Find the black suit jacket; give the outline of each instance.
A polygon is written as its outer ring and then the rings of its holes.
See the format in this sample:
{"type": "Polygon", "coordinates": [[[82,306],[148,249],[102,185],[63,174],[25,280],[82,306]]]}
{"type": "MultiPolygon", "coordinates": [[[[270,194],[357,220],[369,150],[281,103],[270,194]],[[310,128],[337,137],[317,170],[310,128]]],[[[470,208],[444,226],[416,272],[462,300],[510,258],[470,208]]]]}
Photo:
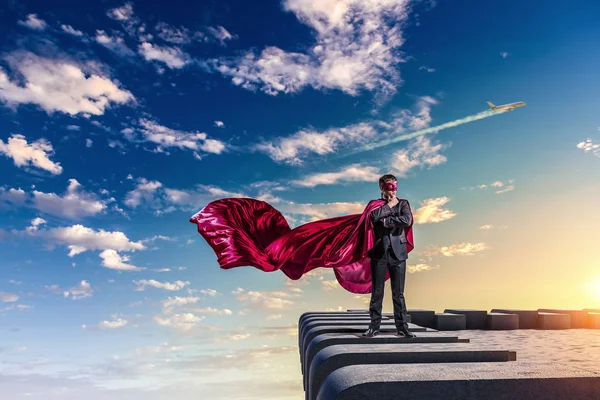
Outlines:
{"type": "Polygon", "coordinates": [[[408,256],[406,245],[407,240],[405,235],[404,228],[412,225],[413,221],[412,213],[408,201],[399,199],[399,203],[395,206],[391,208],[386,204],[372,211],[370,216],[374,225],[375,241],[373,248],[368,252],[369,258],[382,258],[390,245],[390,243],[396,257],[400,260],[406,260],[408,256]]]}

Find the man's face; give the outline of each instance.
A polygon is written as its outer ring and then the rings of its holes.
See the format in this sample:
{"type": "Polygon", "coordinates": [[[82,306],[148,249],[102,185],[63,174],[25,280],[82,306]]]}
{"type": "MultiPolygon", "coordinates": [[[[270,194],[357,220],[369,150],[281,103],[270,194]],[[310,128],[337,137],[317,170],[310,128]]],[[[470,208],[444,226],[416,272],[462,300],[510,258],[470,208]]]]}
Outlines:
{"type": "Polygon", "coordinates": [[[382,191],[382,196],[387,199],[391,199],[395,197],[396,197],[397,191],[396,189],[386,189],[385,186],[388,183],[396,182],[392,181],[391,182],[387,182],[385,183],[380,187],[382,191]]]}

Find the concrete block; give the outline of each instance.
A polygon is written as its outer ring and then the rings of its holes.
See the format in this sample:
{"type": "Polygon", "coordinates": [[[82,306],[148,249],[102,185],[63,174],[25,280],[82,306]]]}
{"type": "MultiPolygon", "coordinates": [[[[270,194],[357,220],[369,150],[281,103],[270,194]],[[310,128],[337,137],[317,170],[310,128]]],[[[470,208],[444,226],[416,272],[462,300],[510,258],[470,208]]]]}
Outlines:
{"type": "MultiPolygon", "coordinates": [[[[362,335],[368,328],[368,325],[320,325],[312,328],[306,332],[300,346],[300,356],[303,357],[305,350],[314,337],[322,334],[331,333],[345,333],[362,335]]],[[[381,334],[395,334],[397,330],[394,324],[382,324],[380,330],[381,334]]],[[[409,330],[417,335],[417,332],[436,332],[428,328],[419,327],[409,323],[409,330]]],[[[370,340],[370,338],[362,338],[366,340],[370,340]]]]}
{"type": "Polygon", "coordinates": [[[309,317],[314,316],[333,316],[337,315],[342,316],[350,315],[354,316],[359,315],[369,315],[369,313],[367,312],[356,313],[352,313],[341,311],[312,311],[310,312],[306,312],[302,314],[299,318],[299,320],[309,317]]]}
{"type": "MultiPolygon", "coordinates": [[[[335,332],[346,333],[350,332],[363,334],[368,329],[369,323],[368,321],[343,321],[335,320],[330,324],[320,321],[312,322],[307,325],[298,336],[299,345],[299,350],[301,357],[305,347],[304,343],[308,343],[307,340],[311,331],[316,332],[320,332],[314,329],[323,326],[328,326],[328,332],[335,332]],[[339,327],[343,329],[342,331],[337,331],[335,327],[339,327]]],[[[391,331],[396,332],[396,328],[393,321],[386,320],[382,320],[380,327],[381,332],[386,331],[390,332],[391,331]]]]}
{"type": "Polygon", "coordinates": [[[462,330],[466,329],[466,317],[464,314],[444,313],[435,313],[436,321],[436,329],[440,331],[458,330],[462,330]]]}
{"type": "MultiPolygon", "coordinates": [[[[329,325],[331,326],[336,325],[356,325],[365,326],[364,330],[366,331],[370,323],[370,319],[363,319],[361,318],[357,319],[319,319],[306,322],[299,330],[298,340],[300,345],[307,331],[316,326],[329,325]]],[[[391,326],[395,327],[394,321],[392,320],[382,318],[380,326],[391,326]]]]}
{"type": "Polygon", "coordinates": [[[593,329],[600,329],[600,312],[597,313],[593,312],[589,312],[588,315],[588,328],[593,329]]]}
{"type": "Polygon", "coordinates": [[[575,310],[553,309],[538,309],[538,312],[554,313],[559,314],[569,314],[571,317],[571,328],[576,329],[586,328],[588,324],[588,312],[584,310],[575,310]]]}
{"type": "Polygon", "coordinates": [[[571,366],[556,363],[542,362],[514,361],[516,362],[484,363],[397,364],[392,368],[388,365],[352,365],[335,370],[325,379],[317,396],[317,400],[349,400],[366,399],[389,400],[526,400],[600,400],[600,374],[571,366]]]}
{"type": "Polygon", "coordinates": [[[350,315],[355,316],[359,315],[364,316],[364,315],[368,316],[370,314],[366,313],[356,313],[356,314],[345,312],[304,312],[299,318],[299,323],[305,319],[310,317],[317,316],[327,317],[340,316],[348,316],[350,315]]]}
{"type": "Polygon", "coordinates": [[[307,371],[307,399],[311,400],[316,398],[321,385],[328,375],[337,369],[352,365],[385,364],[395,364],[387,366],[392,369],[398,364],[449,363],[478,362],[504,362],[516,360],[516,352],[500,348],[494,349],[479,347],[472,344],[457,343],[435,344],[375,344],[353,345],[333,345],[319,351],[314,357],[307,371]]]}
{"type": "Polygon", "coordinates": [[[426,343],[469,343],[470,339],[437,332],[420,332],[416,333],[417,337],[413,338],[405,338],[396,336],[395,332],[386,332],[372,338],[366,338],[358,334],[331,333],[319,335],[313,338],[307,347],[304,356],[304,361],[302,364],[303,373],[306,377],[306,372],[314,357],[319,351],[332,345],[355,344],[365,345],[380,344],[403,344],[426,343]]]}
{"type": "Polygon", "coordinates": [[[571,316],[568,314],[563,314],[542,312],[538,312],[538,329],[546,330],[551,329],[570,329],[571,325],[571,316]]]}
{"type": "Polygon", "coordinates": [[[494,313],[488,313],[487,317],[486,326],[487,330],[512,330],[519,329],[519,318],[518,314],[494,313]]]}
{"type": "Polygon", "coordinates": [[[423,327],[435,328],[436,319],[435,316],[435,311],[433,310],[414,309],[410,309],[406,311],[411,319],[410,322],[423,327]]]}
{"type": "MultiPolygon", "coordinates": [[[[299,327],[305,319],[313,318],[331,318],[335,319],[344,318],[370,318],[370,314],[368,312],[364,312],[306,312],[302,314],[299,318],[298,323],[299,327]]],[[[394,313],[382,313],[382,317],[387,319],[394,318],[394,313]]],[[[410,316],[406,319],[411,322],[410,316]]]]}
{"type": "Polygon", "coordinates": [[[487,312],[486,310],[464,309],[445,309],[444,313],[462,314],[466,316],[466,329],[482,329],[482,330],[486,328],[487,312]]]}
{"type": "MultiPolygon", "coordinates": [[[[306,317],[298,326],[300,332],[308,323],[316,321],[366,321],[367,325],[371,320],[369,316],[334,316],[328,317],[316,316],[306,317]]],[[[385,316],[382,316],[382,321],[390,319],[385,316]]]]}
{"type": "Polygon", "coordinates": [[[538,310],[506,309],[492,309],[491,312],[494,313],[517,314],[519,317],[519,329],[537,329],[538,325],[538,310]]]}

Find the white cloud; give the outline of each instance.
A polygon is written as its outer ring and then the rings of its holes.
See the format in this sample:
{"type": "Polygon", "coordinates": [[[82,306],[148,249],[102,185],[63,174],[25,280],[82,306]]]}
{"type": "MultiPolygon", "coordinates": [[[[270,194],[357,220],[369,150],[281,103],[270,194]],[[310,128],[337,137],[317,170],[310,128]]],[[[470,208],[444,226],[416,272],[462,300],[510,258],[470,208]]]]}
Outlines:
{"type": "Polygon", "coordinates": [[[63,293],[59,286],[60,285],[54,284],[52,285],[45,285],[44,287],[48,290],[55,294],[61,294],[63,293]]]}
{"type": "Polygon", "coordinates": [[[138,52],[148,61],[159,61],[165,64],[172,69],[179,69],[184,67],[189,61],[189,56],[178,48],[174,47],[154,45],[148,42],[142,42],[138,48],[138,52]]]}
{"type": "Polygon", "coordinates": [[[362,295],[354,295],[353,298],[363,303],[368,305],[370,302],[370,296],[362,295]]]}
{"type": "Polygon", "coordinates": [[[419,67],[419,70],[427,70],[425,71],[432,73],[430,72],[434,72],[437,71],[433,68],[425,67],[426,66],[423,66],[419,67]]]}
{"type": "Polygon", "coordinates": [[[332,290],[338,288],[340,288],[340,286],[337,280],[335,279],[331,280],[325,280],[321,281],[323,290],[327,291],[332,290]]]}
{"type": "Polygon", "coordinates": [[[283,202],[277,204],[277,209],[284,213],[303,215],[310,217],[309,221],[302,221],[303,223],[315,220],[319,220],[336,216],[352,214],[359,214],[363,212],[365,207],[365,204],[358,202],[353,203],[345,202],[319,203],[320,204],[303,203],[283,202]]]}
{"type": "Polygon", "coordinates": [[[213,297],[219,293],[216,290],[212,289],[187,289],[188,294],[199,293],[203,295],[207,295],[213,297]]]}
{"type": "Polygon", "coordinates": [[[410,273],[415,273],[427,271],[434,269],[436,269],[439,267],[433,267],[427,264],[419,263],[418,264],[414,264],[410,265],[407,266],[407,272],[410,273]]]}
{"type": "Polygon", "coordinates": [[[174,211],[180,209],[187,211],[197,210],[198,204],[205,204],[210,201],[220,198],[227,197],[247,197],[242,193],[230,192],[217,187],[201,185],[197,185],[196,190],[183,190],[167,188],[157,181],[149,181],[144,178],[137,178],[138,183],[132,191],[128,192],[124,203],[131,207],[135,207],[143,205],[155,210],[160,214],[174,211]]]}
{"type": "Polygon", "coordinates": [[[375,137],[378,132],[371,123],[359,123],[346,127],[328,129],[322,132],[318,132],[313,130],[301,130],[290,136],[277,138],[273,141],[260,143],[254,147],[258,150],[264,152],[275,161],[293,164],[301,164],[302,158],[311,153],[322,155],[334,153],[341,144],[363,142],[375,137]]]}
{"type": "Polygon", "coordinates": [[[61,196],[54,193],[46,193],[35,190],[33,192],[32,206],[42,212],[57,216],[75,219],[96,215],[105,211],[107,207],[107,201],[99,199],[94,193],[83,191],[78,181],[74,179],[69,179],[69,184],[67,188],[66,193],[61,196]]]}
{"type": "Polygon", "coordinates": [[[171,312],[175,306],[177,307],[190,304],[194,304],[200,300],[200,297],[194,297],[190,296],[186,297],[181,297],[177,296],[173,298],[169,297],[162,301],[164,312],[171,312]]]}
{"type": "Polygon", "coordinates": [[[62,30],[67,33],[76,36],[83,36],[83,32],[75,29],[70,25],[68,25],[62,24],[61,27],[62,30]]]}
{"type": "Polygon", "coordinates": [[[254,308],[273,309],[283,309],[296,303],[287,299],[290,295],[284,292],[278,291],[268,291],[264,292],[254,291],[246,291],[241,288],[239,288],[232,292],[238,299],[238,300],[246,305],[254,308]]]}
{"type": "Polygon", "coordinates": [[[62,196],[54,193],[46,193],[35,190],[29,194],[21,189],[14,189],[12,188],[7,191],[0,187],[0,199],[8,201],[18,206],[24,206],[34,208],[43,213],[71,219],[79,219],[84,217],[96,215],[105,211],[110,200],[99,199],[94,193],[83,191],[80,184],[74,179],[70,179],[66,192],[62,196]]]}
{"type": "Polygon", "coordinates": [[[141,348],[137,348],[133,351],[137,356],[142,356],[167,353],[174,352],[181,350],[183,350],[186,346],[169,345],[166,341],[165,343],[155,346],[148,346],[141,348]]]}
{"type": "Polygon", "coordinates": [[[138,141],[154,143],[158,145],[154,152],[166,152],[164,150],[172,147],[196,152],[200,151],[208,153],[221,154],[226,148],[225,143],[214,139],[209,139],[206,133],[200,132],[186,132],[169,128],[147,119],[140,119],[139,123],[140,125],[139,131],[142,135],[142,139],[136,139],[135,130],[129,128],[125,136],[130,141],[138,141]]]}
{"type": "Polygon", "coordinates": [[[93,290],[90,284],[86,280],[82,280],[79,285],[75,286],[64,292],[64,297],[69,298],[69,297],[74,300],[78,300],[93,296],[93,290]]]}
{"type": "Polygon", "coordinates": [[[97,30],[96,32],[95,41],[110,50],[122,56],[131,56],[136,55],[125,43],[123,38],[116,36],[110,36],[103,30],[97,30]]]}
{"type": "MultiPolygon", "coordinates": [[[[221,26],[205,28],[206,32],[195,31],[191,31],[183,26],[179,27],[172,26],[165,22],[161,21],[156,24],[155,28],[156,36],[166,42],[179,45],[186,45],[191,43],[194,41],[204,42],[217,41],[224,46],[226,41],[238,38],[221,26]]],[[[141,41],[149,40],[153,37],[140,37],[141,41]]]]}
{"type": "Polygon", "coordinates": [[[15,309],[18,310],[22,311],[27,309],[31,309],[32,307],[28,305],[18,304],[14,304],[3,308],[0,308],[0,312],[10,311],[15,309]]]}
{"type": "Polygon", "coordinates": [[[475,187],[462,188],[464,189],[473,190],[476,188],[481,190],[491,188],[497,189],[494,193],[499,194],[514,190],[516,188],[513,184],[515,180],[508,180],[508,184],[501,181],[495,181],[489,184],[480,184],[475,187]]]}
{"type": "Polygon", "coordinates": [[[158,281],[152,279],[148,280],[132,281],[137,286],[136,290],[142,291],[147,287],[145,286],[150,286],[167,290],[172,291],[180,290],[191,283],[188,281],[184,282],[180,280],[176,281],[172,283],[166,282],[162,283],[158,281]]]}
{"type": "Polygon", "coordinates": [[[119,231],[108,232],[102,229],[96,230],[78,224],[67,227],[61,227],[44,230],[38,230],[34,232],[28,232],[29,235],[44,238],[51,242],[66,245],[70,249],[69,257],[73,256],[89,250],[106,250],[129,251],[144,250],[146,247],[140,242],[131,242],[124,233],[119,231]]]}
{"type": "Polygon", "coordinates": [[[131,3],[127,1],[123,6],[112,9],[107,12],[107,15],[111,18],[120,21],[126,21],[130,19],[133,15],[133,7],[131,3]]]}
{"type": "Polygon", "coordinates": [[[156,235],[149,238],[140,241],[143,243],[151,243],[157,241],[155,240],[160,240],[172,242],[176,241],[177,239],[172,237],[161,235],[156,235]]]}
{"type": "Polygon", "coordinates": [[[451,200],[447,197],[440,197],[438,198],[431,198],[421,201],[420,206],[413,214],[414,224],[438,223],[451,219],[458,214],[450,210],[442,208],[442,207],[451,200]]]}
{"type": "Polygon", "coordinates": [[[189,310],[198,313],[202,314],[223,315],[232,315],[232,311],[228,309],[220,309],[209,307],[205,308],[193,307],[189,310]]]}
{"type": "Polygon", "coordinates": [[[169,317],[165,317],[155,316],[154,321],[158,324],[162,326],[167,326],[172,327],[179,330],[187,331],[197,326],[199,322],[203,321],[205,319],[204,315],[199,317],[191,313],[184,313],[182,314],[176,314],[169,317]]]}
{"type": "Polygon", "coordinates": [[[139,178],[136,188],[128,192],[125,199],[124,204],[130,207],[135,207],[139,206],[142,202],[147,203],[153,203],[154,201],[155,192],[162,187],[162,183],[155,181],[149,181],[144,178],[139,178]]]}
{"type": "Polygon", "coordinates": [[[238,334],[222,335],[216,336],[214,339],[215,342],[222,343],[226,343],[238,341],[247,339],[253,336],[253,334],[249,333],[236,333],[238,334]]]}
{"type": "MultiPolygon", "coordinates": [[[[395,113],[389,121],[377,120],[370,120],[339,128],[330,128],[323,131],[319,131],[312,129],[303,129],[287,137],[279,137],[267,142],[258,143],[254,148],[265,153],[276,162],[284,162],[290,164],[301,164],[303,159],[312,153],[319,155],[325,155],[339,152],[345,149],[349,150],[356,146],[366,147],[375,140],[390,140],[399,134],[403,134],[408,130],[420,129],[428,125],[432,120],[430,113],[432,105],[437,104],[437,100],[429,96],[423,96],[417,99],[414,111],[405,109],[395,113]]],[[[418,136],[409,147],[409,149],[397,152],[392,166],[401,174],[417,165],[426,165],[433,166],[445,162],[445,158],[437,153],[449,145],[440,145],[432,146],[429,140],[418,136]]]]}
{"type": "Polygon", "coordinates": [[[502,52],[499,54],[503,57],[501,58],[506,58],[511,54],[507,52],[502,52]]]}
{"type": "Polygon", "coordinates": [[[232,40],[236,37],[233,35],[223,27],[221,26],[217,26],[216,28],[212,27],[208,27],[208,32],[216,39],[223,44],[228,40],[232,40]]]}
{"type": "Polygon", "coordinates": [[[111,269],[129,271],[140,271],[144,269],[127,263],[129,260],[129,256],[122,256],[112,249],[106,249],[98,255],[103,259],[102,266],[111,269]]]}
{"type": "Polygon", "coordinates": [[[0,100],[10,105],[33,103],[38,105],[49,114],[58,111],[74,116],[78,114],[89,115],[103,115],[105,111],[112,103],[123,104],[135,100],[133,96],[129,91],[121,89],[118,84],[103,76],[97,71],[96,64],[90,63],[84,65],[68,60],[43,58],[29,52],[18,51],[4,57],[13,70],[23,76],[23,86],[10,80],[4,70],[0,67],[0,100]]]}
{"type": "Polygon", "coordinates": [[[428,251],[428,255],[433,255],[439,253],[447,257],[451,257],[455,255],[468,255],[466,256],[474,255],[474,253],[482,251],[490,248],[486,243],[480,242],[475,243],[469,242],[465,242],[447,246],[433,246],[432,250],[428,251]]]}
{"type": "Polygon", "coordinates": [[[97,231],[79,224],[68,227],[61,227],[44,230],[38,228],[39,224],[32,226],[25,230],[20,232],[11,232],[14,234],[42,238],[52,245],[65,245],[69,250],[68,256],[72,257],[89,250],[103,250],[98,256],[103,260],[101,265],[107,268],[120,270],[137,271],[145,269],[128,264],[129,256],[121,256],[117,251],[128,251],[145,250],[146,248],[142,242],[131,242],[124,233],[119,231],[109,232],[101,229],[97,231]]]}
{"type": "Polygon", "coordinates": [[[428,127],[432,120],[431,114],[431,110],[432,106],[438,104],[438,101],[434,98],[430,96],[422,96],[418,98],[415,107],[416,110],[414,114],[409,114],[405,109],[399,114],[403,117],[399,119],[404,122],[404,120],[408,121],[407,127],[411,130],[417,131],[428,127]]]}
{"type": "Polygon", "coordinates": [[[300,180],[295,180],[291,181],[292,184],[303,187],[314,187],[318,185],[325,185],[338,184],[342,182],[359,182],[372,181],[377,182],[380,176],[379,169],[375,167],[363,166],[359,164],[352,164],[336,172],[320,173],[310,175],[300,180]]]}
{"type": "Polygon", "coordinates": [[[155,28],[158,37],[167,42],[177,44],[185,44],[189,43],[196,34],[191,34],[189,29],[185,28],[186,27],[175,28],[164,22],[158,22],[155,28]]]}
{"type": "MultiPolygon", "coordinates": [[[[49,159],[54,155],[54,151],[50,142],[42,138],[28,144],[26,137],[19,134],[14,134],[4,143],[0,138],[0,153],[12,159],[14,163],[17,167],[24,167],[33,166],[47,171],[53,174],[57,175],[62,173],[62,167],[59,162],[58,164],[49,159]]],[[[0,70],[0,81],[2,72],[0,70]]],[[[2,95],[2,91],[0,91],[0,98],[2,95]]],[[[0,82],[0,90],[1,88],[1,80],[0,82]]]]}
{"type": "Polygon", "coordinates": [[[222,128],[224,127],[224,123],[221,121],[216,121],[214,122],[216,127],[222,128]]]}
{"type": "Polygon", "coordinates": [[[83,330],[98,330],[96,329],[105,330],[109,330],[118,329],[124,327],[128,322],[127,320],[120,318],[118,318],[113,321],[109,321],[105,320],[100,322],[97,326],[91,327],[86,326],[88,325],[82,325],[83,330]]]}
{"type": "MultiPolygon", "coordinates": [[[[165,189],[166,198],[168,202],[178,205],[188,206],[192,207],[192,204],[198,204],[197,201],[201,202],[210,197],[210,194],[205,191],[195,190],[185,190],[169,189],[165,189]]],[[[241,196],[233,196],[236,197],[243,197],[241,196]]]]}
{"type": "Polygon", "coordinates": [[[40,225],[45,224],[46,222],[44,219],[37,217],[31,221],[31,225],[36,228],[40,225]]]}
{"type": "Polygon", "coordinates": [[[206,204],[211,201],[226,197],[240,198],[245,197],[251,197],[271,203],[288,218],[294,219],[285,214],[301,215],[309,217],[306,222],[341,215],[362,213],[366,205],[359,202],[353,203],[345,202],[323,203],[296,203],[273,196],[268,193],[262,192],[257,195],[252,195],[241,192],[232,192],[214,186],[196,185],[196,189],[190,190],[184,190],[164,188],[160,182],[151,183],[140,177],[141,186],[148,185],[148,190],[143,190],[139,187],[128,193],[125,204],[135,207],[142,204],[156,210],[157,213],[165,213],[177,210],[198,211],[198,204],[206,204]]]}
{"type": "Polygon", "coordinates": [[[21,205],[25,203],[27,197],[26,192],[21,189],[14,189],[12,188],[8,190],[4,188],[0,187],[0,200],[7,201],[16,205],[21,205]]]}
{"type": "Polygon", "coordinates": [[[579,149],[584,149],[582,150],[586,153],[590,152],[594,155],[600,157],[600,143],[594,143],[591,138],[589,138],[584,142],[582,142],[578,143],[576,147],[579,149]]]}
{"type": "Polygon", "coordinates": [[[479,229],[485,230],[498,229],[505,229],[508,227],[505,225],[503,225],[499,227],[495,227],[494,225],[485,224],[487,225],[480,226],[479,229]]]}
{"type": "Polygon", "coordinates": [[[438,153],[445,149],[448,145],[439,144],[433,145],[428,137],[422,136],[418,136],[415,140],[409,143],[408,148],[393,152],[391,166],[393,173],[399,178],[405,178],[411,169],[419,167],[432,167],[440,165],[446,162],[448,158],[438,153]]]}
{"type": "Polygon", "coordinates": [[[87,138],[86,141],[86,146],[87,148],[91,148],[93,144],[93,141],[91,139],[87,138]]]}
{"type": "Polygon", "coordinates": [[[100,323],[100,327],[108,329],[115,329],[120,328],[124,326],[129,322],[120,318],[114,321],[103,321],[100,323]]]}
{"type": "Polygon", "coordinates": [[[47,26],[46,22],[43,20],[37,17],[37,14],[29,14],[26,20],[24,21],[18,21],[19,24],[27,27],[34,30],[38,30],[40,31],[44,30],[47,26]]]}
{"type": "Polygon", "coordinates": [[[514,185],[509,185],[502,189],[498,190],[495,191],[496,194],[499,194],[511,191],[515,189],[514,185]]]}
{"type": "Polygon", "coordinates": [[[259,89],[269,94],[297,92],[308,86],[318,89],[338,89],[351,95],[357,95],[361,89],[374,90],[386,96],[393,94],[402,82],[397,66],[403,60],[398,50],[404,42],[402,27],[408,16],[408,1],[388,0],[284,0],[283,5],[284,10],[293,12],[299,20],[309,26],[316,35],[316,44],[304,53],[287,52],[276,47],[267,47],[259,55],[249,52],[233,61],[213,60],[215,68],[224,75],[231,77],[234,84],[250,90],[259,89]]]}
{"type": "Polygon", "coordinates": [[[19,296],[15,294],[11,293],[4,292],[0,292],[0,301],[5,302],[16,302],[19,298],[19,296]]]}

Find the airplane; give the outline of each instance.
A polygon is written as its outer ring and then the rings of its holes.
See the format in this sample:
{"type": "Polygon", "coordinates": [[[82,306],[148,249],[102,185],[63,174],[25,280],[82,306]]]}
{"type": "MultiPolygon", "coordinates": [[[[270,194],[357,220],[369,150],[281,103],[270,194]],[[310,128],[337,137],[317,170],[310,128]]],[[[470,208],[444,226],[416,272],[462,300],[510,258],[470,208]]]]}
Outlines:
{"type": "Polygon", "coordinates": [[[505,111],[511,111],[518,107],[521,107],[526,105],[526,103],[522,102],[517,102],[499,106],[495,106],[494,104],[489,101],[487,101],[487,103],[492,110],[505,111]]]}

